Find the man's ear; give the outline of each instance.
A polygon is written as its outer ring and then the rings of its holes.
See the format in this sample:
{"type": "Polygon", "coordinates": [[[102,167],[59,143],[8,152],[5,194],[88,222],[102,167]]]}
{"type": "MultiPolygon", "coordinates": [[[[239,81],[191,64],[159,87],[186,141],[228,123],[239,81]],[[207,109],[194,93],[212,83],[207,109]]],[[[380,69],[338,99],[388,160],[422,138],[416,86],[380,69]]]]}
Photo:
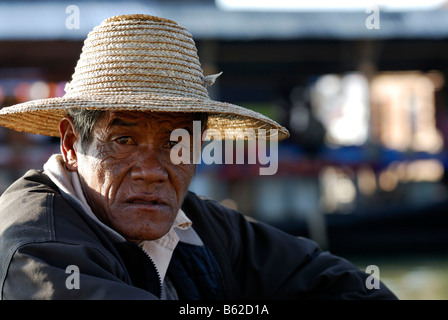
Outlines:
{"type": "Polygon", "coordinates": [[[59,129],[61,137],[61,146],[60,146],[62,154],[66,167],[70,171],[77,171],[78,166],[77,161],[77,154],[75,144],[78,140],[78,136],[75,131],[72,118],[69,116],[64,116],[61,120],[59,124],[59,129]]]}

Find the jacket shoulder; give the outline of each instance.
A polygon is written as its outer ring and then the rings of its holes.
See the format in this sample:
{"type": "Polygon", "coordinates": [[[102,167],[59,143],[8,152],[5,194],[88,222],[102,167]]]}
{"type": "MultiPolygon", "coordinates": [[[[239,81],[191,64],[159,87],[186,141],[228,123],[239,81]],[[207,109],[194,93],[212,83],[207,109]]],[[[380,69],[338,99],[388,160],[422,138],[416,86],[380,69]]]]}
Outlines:
{"type": "Polygon", "coordinates": [[[98,237],[106,238],[98,225],[89,217],[81,213],[80,209],[66,199],[48,176],[41,171],[31,170],[13,183],[0,197],[0,246],[7,242],[16,246],[26,243],[50,241],[59,241],[83,244],[98,244],[98,237]]]}
{"type": "Polygon", "coordinates": [[[182,206],[182,209],[193,222],[195,230],[199,233],[201,237],[208,237],[208,233],[211,239],[216,239],[217,235],[222,241],[235,239],[233,234],[238,228],[242,221],[248,219],[243,214],[226,207],[220,203],[218,201],[201,196],[189,191],[184,199],[182,206]]]}
{"type": "Polygon", "coordinates": [[[33,169],[28,171],[22,176],[10,185],[5,191],[2,195],[1,198],[15,192],[40,192],[38,191],[44,192],[59,193],[56,186],[46,174],[44,174],[42,170],[37,170],[33,169]]]}
{"type": "Polygon", "coordinates": [[[41,172],[34,170],[30,170],[23,176],[14,182],[0,197],[0,234],[3,240],[6,233],[25,236],[25,232],[18,232],[20,227],[36,237],[38,235],[46,240],[50,240],[51,236],[51,232],[48,225],[51,220],[51,216],[53,205],[53,198],[58,195],[55,187],[46,180],[51,180],[41,172]]]}

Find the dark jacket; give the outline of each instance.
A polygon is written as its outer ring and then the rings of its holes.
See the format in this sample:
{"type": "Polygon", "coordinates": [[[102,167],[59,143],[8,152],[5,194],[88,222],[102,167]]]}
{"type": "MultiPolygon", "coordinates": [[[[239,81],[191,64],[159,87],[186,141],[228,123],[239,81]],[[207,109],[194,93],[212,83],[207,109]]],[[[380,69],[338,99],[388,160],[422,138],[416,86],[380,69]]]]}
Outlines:
{"type": "MultiPolygon", "coordinates": [[[[31,170],[8,188],[0,198],[0,299],[158,299],[161,294],[160,279],[152,261],[139,247],[131,242],[115,243],[103,228],[60,194],[59,190],[46,175],[39,171],[31,170]],[[78,288],[73,280],[79,274],[78,288]]],[[[167,273],[181,299],[397,299],[382,282],[379,289],[366,289],[366,280],[368,275],[346,260],[321,250],[313,241],[290,235],[263,223],[250,221],[240,214],[225,207],[214,201],[202,199],[189,191],[182,206],[185,213],[192,220],[194,229],[205,243],[204,248],[179,242],[167,273]]]]}

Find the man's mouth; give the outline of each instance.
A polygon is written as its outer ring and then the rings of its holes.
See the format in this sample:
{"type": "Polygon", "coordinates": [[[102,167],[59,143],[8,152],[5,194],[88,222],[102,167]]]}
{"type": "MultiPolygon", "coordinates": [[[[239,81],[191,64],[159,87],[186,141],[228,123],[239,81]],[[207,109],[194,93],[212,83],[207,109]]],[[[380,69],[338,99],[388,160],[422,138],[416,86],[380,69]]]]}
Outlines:
{"type": "Polygon", "coordinates": [[[166,201],[160,197],[151,195],[136,195],[138,196],[133,196],[128,198],[125,202],[129,204],[137,205],[152,206],[168,206],[168,205],[167,201],[166,201]]]}

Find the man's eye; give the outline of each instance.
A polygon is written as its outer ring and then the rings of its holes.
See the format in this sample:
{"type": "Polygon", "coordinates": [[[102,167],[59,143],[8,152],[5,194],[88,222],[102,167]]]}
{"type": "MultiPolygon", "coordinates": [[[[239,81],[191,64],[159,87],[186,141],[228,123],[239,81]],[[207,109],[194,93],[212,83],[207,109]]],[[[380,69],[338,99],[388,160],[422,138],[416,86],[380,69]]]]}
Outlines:
{"type": "Polygon", "coordinates": [[[168,142],[168,146],[171,148],[172,148],[180,142],[172,140],[168,142]]]}
{"type": "Polygon", "coordinates": [[[125,145],[129,145],[134,143],[133,139],[131,137],[125,136],[124,137],[120,137],[116,139],[116,143],[117,142],[120,144],[125,145]]]}

